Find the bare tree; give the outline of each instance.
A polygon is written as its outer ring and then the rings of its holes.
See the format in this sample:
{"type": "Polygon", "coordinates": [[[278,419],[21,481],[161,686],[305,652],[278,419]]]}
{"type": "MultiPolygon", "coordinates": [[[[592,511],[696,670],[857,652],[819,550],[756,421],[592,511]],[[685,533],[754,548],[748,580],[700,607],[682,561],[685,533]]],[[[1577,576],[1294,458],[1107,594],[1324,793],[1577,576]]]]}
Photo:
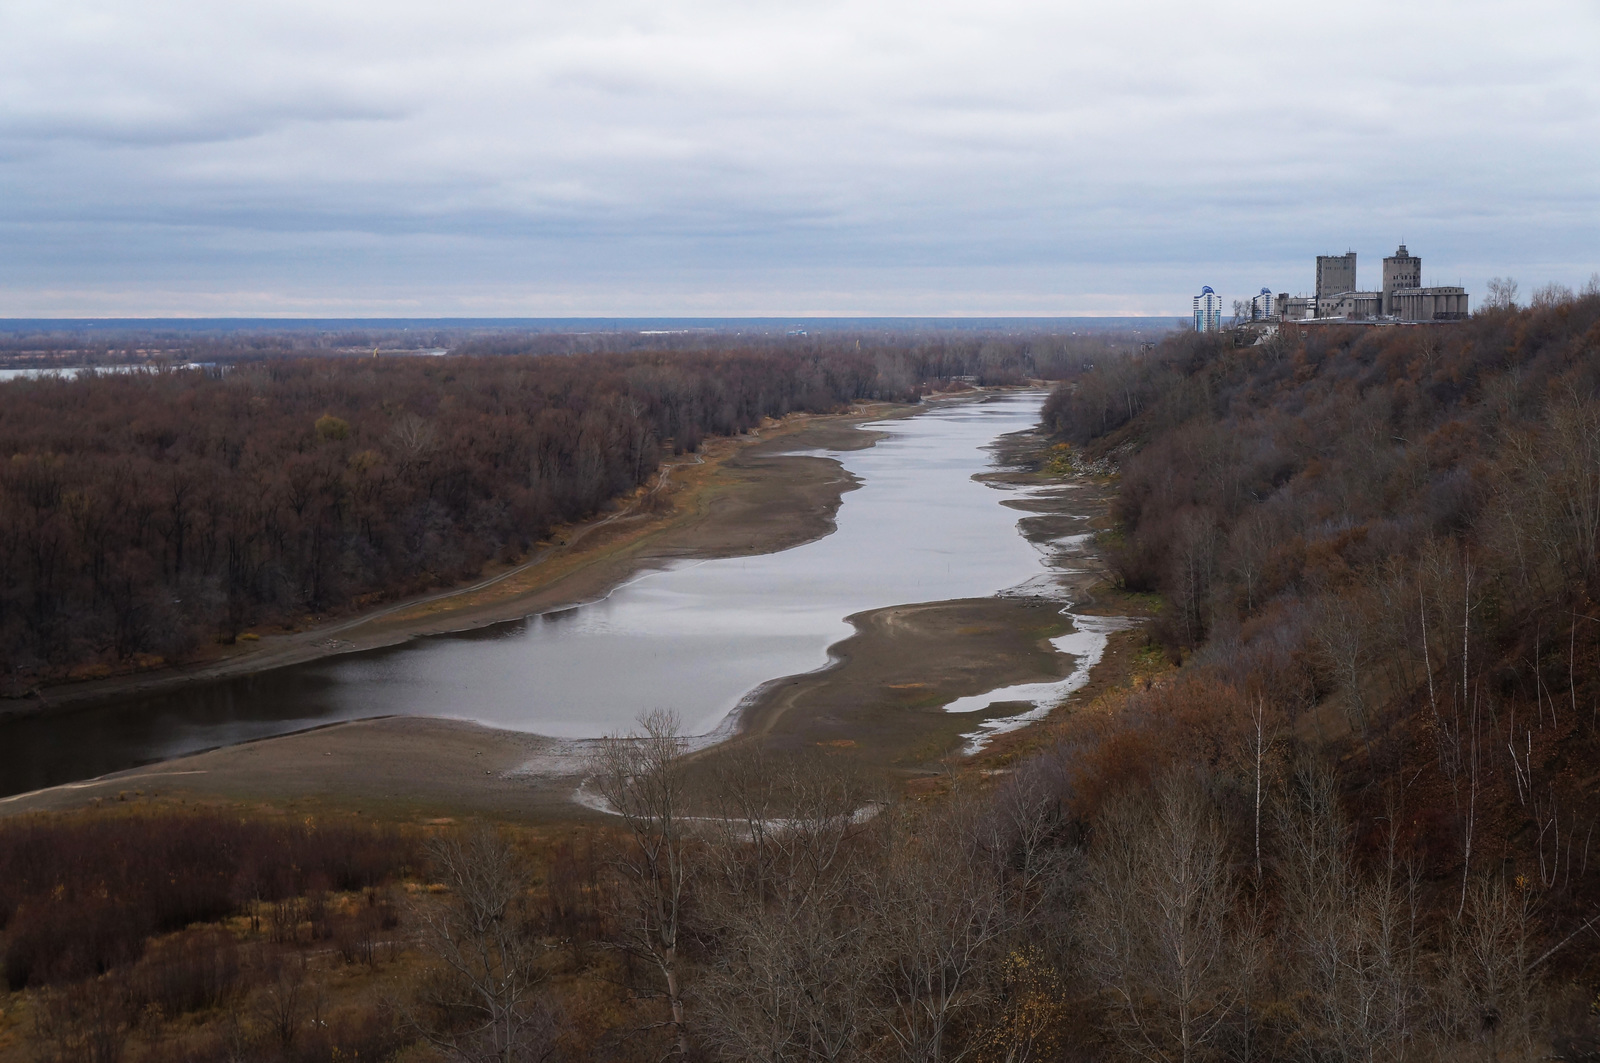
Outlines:
{"type": "Polygon", "coordinates": [[[1547,416],[1547,438],[1541,450],[1542,463],[1526,463],[1521,471],[1540,489],[1537,499],[1542,520],[1538,534],[1557,572],[1577,570],[1588,581],[1596,580],[1600,540],[1600,403],[1575,397],[1552,406],[1547,416]]]}
{"type": "Polygon", "coordinates": [[[1571,288],[1556,282],[1550,282],[1533,290],[1530,297],[1530,306],[1534,308],[1547,308],[1557,306],[1574,301],[1576,296],[1571,288]]]}
{"type": "Polygon", "coordinates": [[[1084,931],[1090,963],[1108,997],[1111,1030],[1130,1055],[1161,1063],[1188,1063],[1208,1057],[1246,992],[1248,943],[1235,914],[1238,896],[1221,825],[1209,798],[1192,777],[1179,773],[1163,778],[1153,794],[1139,793],[1114,800],[1098,818],[1088,860],[1084,931]]]}
{"type": "Polygon", "coordinates": [[[866,882],[863,900],[882,1008],[881,1026],[899,1058],[912,1063],[936,1063],[963,1058],[967,1049],[958,1049],[953,1033],[966,1014],[986,1002],[982,977],[998,957],[1002,941],[1016,921],[994,863],[976,851],[974,821],[977,811],[969,801],[953,798],[943,809],[914,816],[904,814],[885,818],[879,833],[883,855],[866,882]]]}
{"type": "Polygon", "coordinates": [[[1372,754],[1370,725],[1367,698],[1364,690],[1375,651],[1366,595],[1346,594],[1325,595],[1321,602],[1313,632],[1318,655],[1334,677],[1344,696],[1352,730],[1358,729],[1370,758],[1372,754]]]}
{"type": "Polygon", "coordinates": [[[853,838],[863,830],[859,814],[867,804],[865,790],[854,774],[833,760],[816,755],[778,758],[753,748],[726,759],[719,781],[707,882],[700,896],[698,921],[713,944],[713,958],[702,974],[696,998],[703,1041],[730,1059],[843,1061],[857,1057],[870,1016],[868,1001],[871,972],[860,930],[860,856],[853,838]]]}
{"type": "Polygon", "coordinates": [[[1416,873],[1400,863],[1392,832],[1387,865],[1376,878],[1362,875],[1351,860],[1348,823],[1339,808],[1334,773],[1321,763],[1301,762],[1280,805],[1277,826],[1278,873],[1284,904],[1283,932],[1290,991],[1298,1018],[1298,1035],[1309,1058],[1402,1060],[1414,1045],[1422,1002],[1416,873]]]}
{"type": "Polygon", "coordinates": [[[433,426],[414,413],[403,413],[391,426],[388,437],[395,456],[396,464],[402,472],[427,464],[438,447],[437,434],[433,426]]]}
{"type": "Polygon", "coordinates": [[[1255,880],[1259,889],[1262,878],[1261,821],[1263,805],[1263,772],[1266,741],[1265,714],[1265,699],[1258,696],[1252,711],[1253,737],[1254,784],[1253,805],[1253,839],[1255,880]]]}
{"type": "Polygon", "coordinates": [[[269,969],[271,978],[255,1001],[255,1010],[261,1024],[282,1049],[290,1049],[310,1002],[311,993],[306,983],[307,963],[304,953],[295,952],[290,954],[278,954],[273,957],[269,969]]]}
{"type": "Polygon", "coordinates": [[[1515,279],[1495,277],[1486,282],[1486,294],[1483,303],[1485,309],[1509,310],[1515,309],[1519,286],[1515,279]]]}
{"type": "Polygon", "coordinates": [[[616,851],[619,946],[645,959],[659,974],[679,1055],[689,1055],[685,986],[686,968],[682,952],[690,872],[684,760],[687,748],[676,713],[657,709],[642,716],[637,731],[603,739],[590,763],[595,787],[626,828],[629,840],[616,851]]]}
{"type": "Polygon", "coordinates": [[[51,988],[38,992],[30,1010],[35,1040],[35,1058],[40,1063],[119,1063],[126,1057],[129,1025],[124,1006],[124,995],[114,983],[92,981],[65,988],[51,988]]]}
{"type": "Polygon", "coordinates": [[[1540,1003],[1540,979],[1533,950],[1535,895],[1529,882],[1520,876],[1508,884],[1501,875],[1477,879],[1468,892],[1463,912],[1451,928],[1441,1015],[1445,1022],[1443,1047],[1452,1057],[1499,1061],[1539,1059],[1534,1042],[1540,1003]]]}
{"type": "Polygon", "coordinates": [[[529,921],[528,896],[532,881],[531,870],[504,833],[483,824],[465,834],[437,838],[429,847],[429,855],[448,893],[442,905],[419,904],[415,915],[436,966],[424,983],[421,1014],[413,1015],[411,1024],[436,1046],[469,1063],[521,1063],[549,1059],[555,1048],[554,1017],[538,989],[546,974],[537,937],[529,921]]]}
{"type": "Polygon", "coordinates": [[[1180,517],[1172,555],[1169,559],[1173,602],[1180,611],[1183,634],[1188,645],[1197,646],[1206,634],[1212,583],[1216,568],[1219,540],[1219,525],[1214,515],[1203,510],[1185,511],[1180,517]]]}

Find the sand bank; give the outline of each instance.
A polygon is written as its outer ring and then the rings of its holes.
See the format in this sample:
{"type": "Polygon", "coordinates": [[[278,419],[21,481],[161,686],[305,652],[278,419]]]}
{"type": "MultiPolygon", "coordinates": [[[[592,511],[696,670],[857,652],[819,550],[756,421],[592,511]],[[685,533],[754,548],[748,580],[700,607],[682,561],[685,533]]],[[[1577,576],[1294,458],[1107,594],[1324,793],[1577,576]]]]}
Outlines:
{"type": "MultiPolygon", "coordinates": [[[[288,636],[255,654],[211,665],[243,671],[509,619],[597,597],[642,568],[677,558],[731,556],[781,549],[828,533],[849,481],[836,461],[785,450],[869,446],[875,439],[853,425],[894,412],[882,407],[844,417],[794,419],[753,439],[710,448],[704,463],[673,468],[661,488],[672,509],[640,499],[630,510],[574,531],[544,559],[493,583],[397,606],[330,628],[288,636]],[[348,644],[332,648],[316,644],[332,637],[348,644]]],[[[1007,596],[893,606],[851,616],[855,633],[830,649],[836,663],[821,671],[774,680],[745,702],[729,739],[695,758],[705,770],[751,742],[777,749],[817,748],[854,759],[888,779],[925,776],[961,747],[976,718],[1013,714],[1023,707],[998,705],[983,713],[955,715],[942,710],[950,702],[1014,684],[1058,682],[1081,663],[1050,646],[1068,628],[1059,589],[1048,595],[1023,590],[1007,596]]],[[[113,800],[260,802],[296,808],[334,807],[408,818],[481,814],[539,819],[593,817],[569,799],[584,770],[585,745],[434,718],[394,717],[346,723],[208,752],[0,801],[0,814],[113,800]]],[[[1040,544],[1086,533],[1103,521],[1109,489],[1081,479],[1073,489],[1018,500],[1022,533],[1040,544]]],[[[1079,612],[1094,610],[1092,588],[1104,576],[1094,556],[1078,552],[1069,571],[1067,593],[1079,612]]],[[[1008,441],[1005,461],[1022,463],[1044,443],[1026,434],[1008,441]]],[[[1051,482],[1038,473],[996,473],[1020,485],[1051,482]]]]}

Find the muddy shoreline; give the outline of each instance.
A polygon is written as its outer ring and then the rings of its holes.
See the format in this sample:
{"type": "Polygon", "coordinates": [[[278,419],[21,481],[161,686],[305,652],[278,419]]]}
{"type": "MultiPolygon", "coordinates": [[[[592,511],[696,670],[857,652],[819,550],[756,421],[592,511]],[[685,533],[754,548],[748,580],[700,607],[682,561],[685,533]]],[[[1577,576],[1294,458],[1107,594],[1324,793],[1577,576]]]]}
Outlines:
{"type": "Polygon", "coordinates": [[[436,591],[360,613],[215,649],[209,657],[155,670],[44,685],[26,696],[0,698],[0,717],[46,713],[159,692],[191,684],[245,676],[341,654],[388,647],[426,636],[467,631],[598,600],[635,575],[677,560],[723,558],[778,552],[830,534],[843,495],[858,486],[837,460],[794,451],[861,449],[873,445],[881,435],[856,428],[861,423],[914,415],[925,407],[875,403],[836,415],[796,415],[766,425],[747,436],[709,440],[700,455],[666,461],[657,482],[583,525],[561,528],[528,559],[462,587],[436,591]]]}
{"type": "MultiPolygon", "coordinates": [[[[1066,599],[1077,613],[1094,612],[1092,587],[1104,577],[1085,534],[1103,521],[1109,489],[1081,477],[1068,483],[1020,468],[1041,453],[1046,442],[1031,432],[1003,441],[1000,461],[1014,467],[989,475],[1009,483],[1057,488],[1051,498],[1031,497],[1008,503],[1027,514],[1018,529],[1035,544],[1051,544],[1077,532],[1079,550],[1053,559],[1064,588],[981,598],[891,606],[849,616],[854,632],[829,650],[834,662],[820,671],[772,680],[745,704],[723,741],[694,758],[704,771],[753,743],[773,749],[817,748],[856,760],[890,784],[937,773],[978,719],[1015,713],[1019,707],[999,705],[984,713],[954,715],[941,711],[948,702],[1016,683],[1061,681],[1078,663],[1049,644],[1070,627],[1062,611],[1066,599]]],[[[483,814],[540,820],[589,818],[597,814],[570,801],[584,768],[587,745],[452,720],[418,717],[385,717],[345,723],[213,750],[0,800],[0,815],[112,801],[263,803],[281,809],[335,808],[403,818],[483,814]]],[[[524,589],[513,575],[488,588],[404,605],[350,623],[339,635],[351,644],[334,648],[289,644],[276,652],[319,656],[484,625],[599,597],[637,571],[678,558],[732,556],[782,549],[829,533],[844,492],[855,488],[837,461],[785,451],[870,446],[877,438],[853,425],[916,412],[917,408],[878,408],[777,426],[696,464],[672,469],[673,510],[665,516],[646,513],[632,529],[613,519],[587,541],[569,538],[573,564],[524,589]]],[[[243,671],[265,658],[253,655],[222,664],[243,671]]],[[[168,678],[169,683],[216,677],[214,673],[168,678]]],[[[326,627],[304,635],[329,637],[326,627]]]]}

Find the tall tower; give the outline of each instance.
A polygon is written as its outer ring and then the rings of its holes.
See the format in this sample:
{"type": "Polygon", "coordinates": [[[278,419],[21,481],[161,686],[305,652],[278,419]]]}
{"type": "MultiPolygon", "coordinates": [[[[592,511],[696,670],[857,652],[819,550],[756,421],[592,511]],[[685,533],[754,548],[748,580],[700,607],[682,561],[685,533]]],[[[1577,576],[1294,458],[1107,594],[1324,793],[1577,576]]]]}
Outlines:
{"type": "Polygon", "coordinates": [[[1210,285],[1202,287],[1202,293],[1193,298],[1195,328],[1196,332],[1217,332],[1221,330],[1222,302],[1210,285]]]}
{"type": "Polygon", "coordinates": [[[1357,256],[1353,251],[1341,256],[1316,256],[1316,298],[1319,300],[1356,290],[1357,256]]]}
{"type": "Polygon", "coordinates": [[[1421,259],[1409,254],[1405,245],[1401,243],[1394,255],[1383,259],[1382,290],[1382,314],[1395,315],[1397,303],[1393,298],[1393,292],[1402,289],[1420,288],[1421,284],[1421,259]]]}

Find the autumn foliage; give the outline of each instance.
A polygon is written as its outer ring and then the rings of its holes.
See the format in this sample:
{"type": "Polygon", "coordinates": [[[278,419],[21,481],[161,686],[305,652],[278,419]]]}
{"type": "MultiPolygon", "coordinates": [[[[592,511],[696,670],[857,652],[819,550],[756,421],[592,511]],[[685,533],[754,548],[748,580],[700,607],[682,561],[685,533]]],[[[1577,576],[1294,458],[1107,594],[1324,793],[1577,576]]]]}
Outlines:
{"type": "MultiPolygon", "coordinates": [[[[1090,346],[1046,337],[1025,342],[834,341],[738,348],[723,340],[700,349],[543,354],[557,339],[512,335],[464,343],[470,354],[440,358],[300,357],[304,335],[193,343],[169,352],[175,358],[227,357],[199,368],[12,381],[0,386],[0,669],[12,691],[78,670],[179,660],[210,640],[230,642],[252,625],[292,623],[471,578],[492,561],[520,559],[557,525],[583,519],[653,478],[663,455],[697,450],[705,437],[734,435],[795,411],[831,412],[859,400],[915,401],[924,391],[971,381],[997,385],[1070,372],[1110,341],[1090,346]]],[[[134,352],[91,351],[108,364],[134,352]]]]}
{"type": "Polygon", "coordinates": [[[143,955],[147,938],[297,897],[316,890],[357,890],[376,885],[415,862],[415,846],[392,828],[341,823],[283,822],[199,812],[14,819],[0,825],[0,938],[3,943],[3,975],[10,988],[78,981],[131,964],[143,955]]]}
{"type": "MultiPolygon", "coordinates": [[[[1058,389],[1046,409],[1050,427],[1087,457],[1109,458],[1120,468],[1114,530],[1101,538],[1123,588],[1158,594],[1163,604],[1153,629],[1172,660],[1185,662],[1165,693],[1135,694],[1093,753],[1109,770],[1090,770],[1083,785],[1116,777],[1172,747],[1162,730],[1201,710],[1248,746],[1256,711],[1281,744],[1335,758],[1354,859],[1375,864],[1397,852],[1419,873],[1417,902],[1442,919],[1470,907],[1479,878],[1536,892],[1541,950],[1585,925],[1600,898],[1593,853],[1600,792],[1592,767],[1600,747],[1600,410],[1600,296],[1483,312],[1457,325],[1415,328],[1292,327],[1254,346],[1237,346],[1231,336],[1184,336],[1058,389]]],[[[1592,944],[1547,961],[1586,970],[1592,944]]]]}

